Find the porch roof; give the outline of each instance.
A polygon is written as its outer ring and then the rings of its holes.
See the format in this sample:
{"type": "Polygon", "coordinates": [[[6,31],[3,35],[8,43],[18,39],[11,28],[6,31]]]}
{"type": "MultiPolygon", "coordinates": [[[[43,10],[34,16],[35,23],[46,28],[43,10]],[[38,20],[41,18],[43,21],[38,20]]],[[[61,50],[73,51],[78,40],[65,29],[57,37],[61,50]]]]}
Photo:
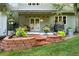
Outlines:
{"type": "MultiPolygon", "coordinates": [[[[14,10],[12,11],[23,13],[21,12],[32,13],[57,13],[57,10],[14,10]]],[[[74,13],[74,11],[61,11],[61,13],[74,13]]]]}

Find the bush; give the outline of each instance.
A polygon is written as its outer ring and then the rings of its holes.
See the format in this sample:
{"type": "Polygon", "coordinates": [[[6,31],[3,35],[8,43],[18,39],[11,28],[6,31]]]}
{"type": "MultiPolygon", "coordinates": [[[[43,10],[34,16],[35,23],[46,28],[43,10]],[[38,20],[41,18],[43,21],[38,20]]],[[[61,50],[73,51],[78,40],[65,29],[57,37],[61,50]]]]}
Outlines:
{"type": "Polygon", "coordinates": [[[26,37],[27,35],[26,31],[25,30],[27,29],[23,28],[20,27],[16,29],[16,36],[19,37],[26,37]]]}
{"type": "Polygon", "coordinates": [[[58,31],[58,35],[63,36],[61,37],[65,37],[65,32],[63,31],[58,31]]]}
{"type": "Polygon", "coordinates": [[[47,26],[46,25],[43,29],[44,32],[46,33],[50,31],[50,28],[47,26]]]}

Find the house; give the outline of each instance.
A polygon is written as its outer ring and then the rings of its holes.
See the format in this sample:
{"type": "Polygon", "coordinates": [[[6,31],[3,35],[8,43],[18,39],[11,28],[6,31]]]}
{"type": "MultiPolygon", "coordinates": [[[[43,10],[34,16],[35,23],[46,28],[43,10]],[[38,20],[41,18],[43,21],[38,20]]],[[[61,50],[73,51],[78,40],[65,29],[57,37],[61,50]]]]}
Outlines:
{"type": "Polygon", "coordinates": [[[15,4],[10,3],[9,5],[8,3],[9,8],[15,13],[15,19],[14,20],[12,19],[8,20],[7,16],[2,14],[0,14],[0,35],[7,35],[8,31],[11,31],[7,28],[9,27],[10,29],[11,27],[8,26],[14,26],[12,25],[15,21],[16,22],[20,25],[23,26],[29,26],[30,27],[30,31],[28,32],[43,32],[42,28],[46,25],[52,26],[51,25],[53,26],[55,23],[56,22],[62,21],[64,24],[64,31],[67,32],[67,28],[70,27],[72,28],[75,33],[76,26],[77,27],[78,26],[79,28],[79,23],[78,19],[75,15],[74,8],[73,10],[72,4],[65,4],[68,6],[63,7],[63,9],[61,11],[60,15],[55,14],[57,13],[57,9],[53,5],[52,3],[13,3],[15,4]],[[9,22],[10,25],[8,25],[9,22]]]}

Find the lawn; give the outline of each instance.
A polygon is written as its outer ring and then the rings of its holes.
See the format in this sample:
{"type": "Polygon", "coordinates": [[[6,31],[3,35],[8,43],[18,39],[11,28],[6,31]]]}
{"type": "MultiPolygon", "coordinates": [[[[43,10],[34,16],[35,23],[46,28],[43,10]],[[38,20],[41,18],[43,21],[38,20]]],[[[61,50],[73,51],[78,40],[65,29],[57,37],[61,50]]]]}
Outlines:
{"type": "Polygon", "coordinates": [[[5,52],[0,52],[0,55],[5,56],[3,55],[8,56],[78,56],[79,54],[79,38],[78,37],[74,37],[74,38],[66,40],[62,42],[58,43],[54,43],[42,46],[36,47],[31,48],[33,49],[21,50],[17,51],[5,52]]]}

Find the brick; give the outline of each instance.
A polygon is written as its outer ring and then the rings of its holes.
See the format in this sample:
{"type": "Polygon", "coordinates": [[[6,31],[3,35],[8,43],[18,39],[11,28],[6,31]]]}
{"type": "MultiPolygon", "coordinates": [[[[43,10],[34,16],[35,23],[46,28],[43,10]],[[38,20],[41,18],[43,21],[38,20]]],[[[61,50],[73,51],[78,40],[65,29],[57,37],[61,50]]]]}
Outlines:
{"type": "Polygon", "coordinates": [[[49,44],[51,42],[42,41],[40,42],[39,42],[36,44],[37,46],[49,44]]]}
{"type": "Polygon", "coordinates": [[[13,42],[8,42],[10,43],[6,42],[2,44],[5,45],[15,45],[15,43],[13,42]]]}
{"type": "Polygon", "coordinates": [[[33,40],[26,40],[25,39],[24,44],[31,44],[33,47],[36,43],[36,41],[32,39],[33,40]]]}
{"type": "Polygon", "coordinates": [[[54,42],[54,39],[50,38],[47,38],[46,41],[49,42],[54,42]]]}
{"type": "Polygon", "coordinates": [[[31,40],[24,40],[24,43],[30,43],[31,40]]]}
{"type": "Polygon", "coordinates": [[[24,49],[25,47],[25,45],[24,44],[20,45],[22,44],[18,45],[16,45],[16,47],[12,49],[18,49],[16,50],[20,49],[24,49]]]}
{"type": "Polygon", "coordinates": [[[23,44],[23,41],[21,40],[14,40],[15,44],[23,44]]]}
{"type": "Polygon", "coordinates": [[[4,40],[1,42],[6,43],[4,42],[12,43],[15,41],[12,39],[6,39],[8,40],[4,40]]]}
{"type": "Polygon", "coordinates": [[[25,47],[28,48],[32,48],[32,45],[30,44],[25,44],[25,47]]]}

